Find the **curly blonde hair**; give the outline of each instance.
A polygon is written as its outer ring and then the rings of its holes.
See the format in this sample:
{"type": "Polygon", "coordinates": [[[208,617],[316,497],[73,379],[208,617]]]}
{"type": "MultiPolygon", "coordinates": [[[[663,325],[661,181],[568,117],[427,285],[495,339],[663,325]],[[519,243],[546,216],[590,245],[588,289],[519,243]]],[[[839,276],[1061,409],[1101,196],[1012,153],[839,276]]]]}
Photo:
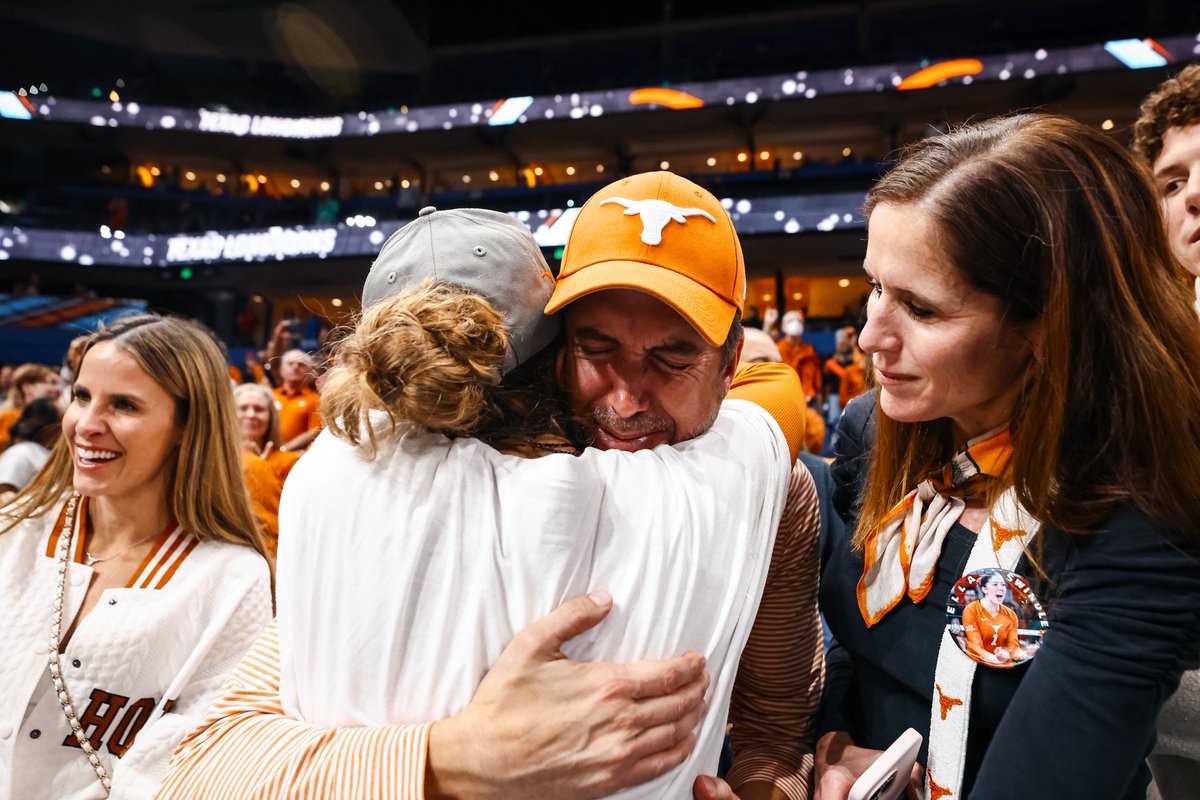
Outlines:
{"type": "Polygon", "coordinates": [[[337,365],[328,374],[321,391],[321,412],[327,429],[373,458],[382,443],[395,437],[404,421],[450,437],[474,436],[501,450],[531,455],[549,451],[576,451],[577,433],[566,402],[553,379],[551,356],[555,348],[549,347],[501,380],[501,366],[509,349],[509,335],[502,315],[480,296],[459,287],[426,281],[421,287],[399,293],[366,309],[354,329],[340,342],[337,365]],[[369,414],[378,410],[386,413],[388,426],[372,425],[369,414]]]}

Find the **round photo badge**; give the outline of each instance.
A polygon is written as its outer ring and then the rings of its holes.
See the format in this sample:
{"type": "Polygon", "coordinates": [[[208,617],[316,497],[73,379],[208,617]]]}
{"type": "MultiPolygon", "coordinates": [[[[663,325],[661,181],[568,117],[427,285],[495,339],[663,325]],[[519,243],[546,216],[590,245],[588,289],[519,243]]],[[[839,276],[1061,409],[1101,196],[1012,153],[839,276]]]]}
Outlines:
{"type": "Polygon", "coordinates": [[[1043,636],[1049,626],[1045,611],[1033,592],[1029,581],[1019,574],[1001,568],[988,568],[965,574],[953,587],[947,603],[947,627],[960,649],[976,662],[993,668],[1010,668],[1032,659],[1041,645],[1043,636]]]}

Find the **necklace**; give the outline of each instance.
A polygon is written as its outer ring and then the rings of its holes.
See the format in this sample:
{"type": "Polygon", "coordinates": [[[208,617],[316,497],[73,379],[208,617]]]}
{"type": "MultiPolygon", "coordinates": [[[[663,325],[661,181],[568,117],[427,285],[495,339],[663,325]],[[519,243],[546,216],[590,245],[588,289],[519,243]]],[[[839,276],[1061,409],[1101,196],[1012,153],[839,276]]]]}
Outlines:
{"type": "Polygon", "coordinates": [[[84,553],[85,557],[85,565],[90,566],[110,560],[154,539],[158,534],[152,534],[116,552],[103,556],[95,556],[85,549],[84,553]]]}
{"type": "Polygon", "coordinates": [[[63,677],[60,659],[62,612],[64,602],[66,577],[70,562],[71,541],[74,533],[76,509],[81,496],[74,491],[68,501],[62,530],[59,537],[57,559],[57,585],[53,602],[48,647],[48,669],[62,709],[74,736],[96,775],[107,797],[111,790],[111,781],[98,753],[92,746],[89,738],[85,733],[76,713],[63,677]]]}

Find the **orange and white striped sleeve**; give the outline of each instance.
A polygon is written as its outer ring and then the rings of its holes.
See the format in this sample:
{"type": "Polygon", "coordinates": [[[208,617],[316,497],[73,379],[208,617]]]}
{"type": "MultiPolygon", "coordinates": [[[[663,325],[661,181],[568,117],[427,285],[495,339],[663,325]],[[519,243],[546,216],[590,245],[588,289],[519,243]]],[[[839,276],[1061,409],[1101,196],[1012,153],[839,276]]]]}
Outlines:
{"type": "Polygon", "coordinates": [[[387,800],[416,800],[423,799],[430,724],[326,728],[306,724],[284,716],[279,694],[280,660],[276,622],[271,623],[232,673],[201,725],[185,737],[172,757],[165,779],[155,795],[156,800],[214,800],[235,797],[245,800],[265,800],[269,798],[381,798],[387,800]]]}
{"type": "Polygon", "coordinates": [[[820,701],[824,675],[823,640],[818,607],[820,510],[815,485],[809,471],[798,462],[793,467],[762,600],[737,673],[731,703],[733,765],[726,779],[736,792],[739,787],[752,782],[768,782],[794,800],[809,798],[815,738],[814,718],[820,701]]]}

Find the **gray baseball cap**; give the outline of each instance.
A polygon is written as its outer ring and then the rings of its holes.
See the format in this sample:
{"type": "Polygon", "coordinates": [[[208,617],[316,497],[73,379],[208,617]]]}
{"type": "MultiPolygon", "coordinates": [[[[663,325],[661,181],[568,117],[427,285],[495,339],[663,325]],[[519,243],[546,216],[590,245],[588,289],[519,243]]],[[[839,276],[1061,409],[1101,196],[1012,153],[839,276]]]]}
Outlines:
{"type": "Polygon", "coordinates": [[[417,219],[398,230],[384,243],[366,279],[361,299],[364,309],[403,290],[419,287],[426,279],[458,286],[485,297],[503,316],[510,332],[510,350],[500,370],[505,374],[551,343],[559,329],[558,315],[546,315],[543,311],[554,289],[553,275],[527,226],[507,214],[483,209],[458,209],[438,211],[432,206],[421,209],[417,219]]]}

